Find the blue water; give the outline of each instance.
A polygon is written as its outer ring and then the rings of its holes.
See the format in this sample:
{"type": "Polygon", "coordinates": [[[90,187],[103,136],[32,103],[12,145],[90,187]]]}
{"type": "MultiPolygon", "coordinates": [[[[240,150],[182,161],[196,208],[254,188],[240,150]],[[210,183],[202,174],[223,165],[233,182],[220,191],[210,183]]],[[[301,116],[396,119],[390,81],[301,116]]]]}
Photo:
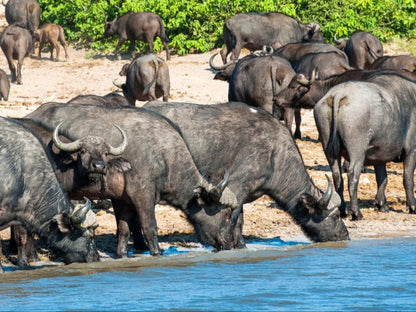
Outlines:
{"type": "Polygon", "coordinates": [[[416,311],[416,237],[391,239],[365,240],[327,244],[306,244],[278,241],[252,241],[247,250],[214,253],[204,250],[187,252],[171,249],[169,255],[155,258],[149,256],[124,260],[114,260],[92,265],[74,265],[4,273],[0,279],[0,311],[207,311],[358,311],[416,311]]]}

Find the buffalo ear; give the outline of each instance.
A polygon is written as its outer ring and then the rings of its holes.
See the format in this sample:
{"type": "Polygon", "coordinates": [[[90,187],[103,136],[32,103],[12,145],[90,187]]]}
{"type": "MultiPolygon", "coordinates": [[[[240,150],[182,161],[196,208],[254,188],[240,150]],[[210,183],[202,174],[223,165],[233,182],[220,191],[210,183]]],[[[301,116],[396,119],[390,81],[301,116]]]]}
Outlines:
{"type": "Polygon", "coordinates": [[[122,172],[127,172],[131,170],[132,169],[131,165],[129,161],[125,159],[120,157],[120,158],[113,159],[108,162],[110,164],[118,171],[124,173],[122,172]]]}
{"type": "Polygon", "coordinates": [[[69,216],[65,214],[58,214],[53,218],[52,225],[56,226],[59,230],[60,232],[64,234],[69,233],[72,229],[72,228],[69,216]]]}
{"type": "Polygon", "coordinates": [[[317,201],[309,194],[305,193],[301,195],[301,200],[303,204],[304,207],[308,210],[310,214],[314,214],[316,211],[317,205],[317,201]]]}

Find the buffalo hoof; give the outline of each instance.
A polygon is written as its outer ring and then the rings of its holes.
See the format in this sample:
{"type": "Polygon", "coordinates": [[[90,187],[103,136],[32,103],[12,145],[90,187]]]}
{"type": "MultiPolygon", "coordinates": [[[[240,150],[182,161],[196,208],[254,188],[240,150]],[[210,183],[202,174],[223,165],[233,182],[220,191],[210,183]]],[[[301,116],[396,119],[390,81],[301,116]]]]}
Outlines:
{"type": "Polygon", "coordinates": [[[387,205],[383,205],[378,207],[379,212],[381,212],[386,213],[390,211],[390,207],[387,205]]]}
{"type": "Polygon", "coordinates": [[[414,208],[408,208],[409,210],[409,214],[416,214],[416,209],[414,208]]]}
{"type": "Polygon", "coordinates": [[[364,217],[360,211],[356,211],[358,212],[353,212],[351,213],[352,221],[356,221],[364,219],[364,217]]]}

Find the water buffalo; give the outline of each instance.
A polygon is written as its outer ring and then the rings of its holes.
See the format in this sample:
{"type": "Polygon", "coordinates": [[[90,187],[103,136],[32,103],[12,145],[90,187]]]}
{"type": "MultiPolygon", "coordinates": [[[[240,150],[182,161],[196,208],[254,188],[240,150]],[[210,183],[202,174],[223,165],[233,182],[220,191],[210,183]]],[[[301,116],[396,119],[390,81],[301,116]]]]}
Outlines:
{"type": "MultiPolygon", "coordinates": [[[[377,206],[384,210],[388,209],[384,192],[387,184],[386,163],[391,161],[404,163],[404,186],[406,193],[406,204],[411,214],[416,212],[416,204],[414,196],[414,188],[413,175],[415,167],[415,129],[412,122],[416,117],[416,111],[413,104],[416,93],[416,87],[415,80],[410,80],[399,74],[381,73],[365,81],[352,81],[343,83],[331,88],[328,92],[316,105],[314,109],[315,119],[325,154],[331,168],[334,181],[337,190],[343,200],[343,182],[340,161],[341,156],[349,161],[348,176],[348,186],[350,198],[350,204],[349,211],[355,221],[363,217],[358,207],[357,189],[360,173],[364,165],[374,165],[378,189],[376,197],[377,206]]],[[[345,210],[344,199],[343,204],[345,210]]]]}
{"type": "Polygon", "coordinates": [[[307,42],[311,41],[322,42],[326,42],[321,34],[319,25],[315,23],[307,24],[303,24],[293,18],[281,13],[271,12],[268,13],[254,13],[238,14],[233,17],[226,20],[223,29],[224,47],[220,52],[224,65],[226,62],[228,54],[232,52],[231,60],[237,60],[242,48],[246,48],[251,51],[260,50],[265,44],[275,49],[288,43],[295,42],[307,42]]]}
{"type": "Polygon", "coordinates": [[[382,70],[393,69],[401,69],[406,70],[410,72],[416,72],[416,56],[412,55],[397,55],[393,56],[383,56],[379,58],[372,63],[369,68],[372,69],[382,70]]]}
{"type": "Polygon", "coordinates": [[[153,54],[149,54],[137,57],[128,65],[124,65],[120,73],[120,75],[126,74],[126,83],[122,85],[114,84],[122,89],[125,97],[130,104],[130,105],[134,106],[136,100],[142,101],[155,100],[162,96],[164,101],[168,101],[170,90],[170,83],[169,70],[167,64],[160,58],[153,54]]]}
{"type": "Polygon", "coordinates": [[[161,18],[156,14],[149,12],[140,12],[136,13],[132,12],[128,12],[120,17],[116,18],[112,21],[108,21],[106,16],[105,25],[104,37],[110,37],[108,36],[118,35],[119,39],[115,51],[116,58],[120,60],[120,55],[119,50],[121,46],[126,40],[130,40],[130,50],[132,54],[132,58],[134,57],[135,49],[135,41],[138,40],[148,42],[149,50],[153,54],[153,41],[156,36],[161,39],[165,49],[167,60],[170,60],[170,54],[168,45],[169,40],[165,33],[164,27],[161,18]]]}
{"type": "Polygon", "coordinates": [[[32,37],[27,29],[21,27],[17,25],[13,24],[6,27],[0,36],[0,46],[7,59],[9,68],[11,72],[12,76],[12,82],[16,82],[18,84],[22,84],[22,76],[21,72],[23,64],[24,58],[29,56],[33,48],[33,42],[32,37]],[[17,60],[17,69],[14,64],[13,60],[17,60]]]}
{"type": "MultiPolygon", "coordinates": [[[[300,153],[288,129],[270,114],[262,109],[251,107],[243,103],[230,103],[211,105],[202,105],[183,103],[166,103],[154,101],[146,104],[144,108],[158,113],[170,119],[180,130],[198,167],[204,175],[217,183],[221,178],[221,171],[218,167],[224,166],[229,168],[230,178],[228,186],[236,194],[238,204],[241,209],[243,204],[253,201],[263,195],[268,195],[276,202],[278,206],[292,216],[311,240],[319,242],[326,241],[345,240],[348,236],[347,230],[340,217],[338,207],[341,203],[339,196],[331,191],[332,186],[325,193],[314,185],[306,170],[300,153]]],[[[244,240],[241,235],[241,219],[233,237],[237,240],[236,246],[244,247],[244,240]]]]}
{"type": "Polygon", "coordinates": [[[55,253],[59,257],[66,263],[79,262],[90,262],[99,260],[99,256],[93,240],[93,230],[96,226],[95,215],[90,209],[90,202],[74,207],[64,194],[57,180],[48,157],[38,139],[29,131],[16,121],[5,118],[0,118],[0,139],[2,143],[0,147],[0,154],[2,183],[0,187],[0,205],[1,209],[0,230],[15,224],[24,225],[30,232],[38,234],[55,253]]]}
{"type": "Polygon", "coordinates": [[[383,56],[383,47],[381,42],[377,37],[370,33],[358,30],[351,35],[349,39],[334,40],[339,48],[343,49],[348,56],[351,67],[358,69],[369,69],[371,64],[377,59],[383,56]]]}
{"type": "MultiPolygon", "coordinates": [[[[139,108],[129,107],[111,109],[107,107],[82,104],[69,104],[49,103],[41,106],[28,116],[34,121],[41,121],[51,127],[56,127],[63,119],[65,122],[58,131],[70,139],[80,139],[88,134],[98,136],[105,132],[110,144],[117,144],[120,139],[119,129],[109,129],[108,124],[117,123],[126,133],[129,143],[121,156],[113,158],[106,162],[106,174],[97,175],[82,187],[75,189],[69,180],[70,198],[87,195],[92,199],[111,198],[118,223],[118,235],[119,241],[116,257],[127,256],[127,246],[132,224],[139,227],[138,232],[142,231],[146,243],[152,255],[160,255],[161,251],[158,244],[156,221],[154,211],[156,203],[161,201],[183,210],[194,227],[200,241],[219,250],[232,248],[233,239],[232,208],[237,207],[234,194],[226,187],[227,177],[215,186],[207,182],[198,170],[183,139],[171,122],[156,114],[139,108]]],[[[64,184],[62,189],[69,189],[64,184]]]]}
{"type": "Polygon", "coordinates": [[[10,83],[6,73],[4,70],[0,69],[0,99],[3,99],[4,101],[8,101],[9,94],[10,90],[10,83]]]}
{"type": "Polygon", "coordinates": [[[38,28],[40,23],[40,18],[41,10],[38,1],[34,0],[2,0],[3,5],[5,5],[5,13],[6,19],[9,25],[18,24],[30,31],[32,36],[38,28]]]}
{"type": "Polygon", "coordinates": [[[79,95],[69,100],[67,103],[87,104],[91,104],[102,105],[108,107],[117,107],[128,106],[130,105],[126,98],[122,95],[117,92],[111,92],[103,96],[96,95],[90,94],[79,95]]]}
{"type": "Polygon", "coordinates": [[[64,50],[65,54],[65,59],[68,60],[68,55],[66,46],[66,42],[63,28],[59,25],[55,24],[44,23],[35,33],[35,37],[38,42],[39,40],[39,49],[38,56],[41,60],[41,52],[45,44],[48,43],[50,44],[50,59],[54,61],[59,61],[59,55],[60,49],[58,43],[59,42],[62,46],[64,50]],[[55,59],[53,56],[53,51],[55,48],[56,54],[55,59]]]}
{"type": "Polygon", "coordinates": [[[346,54],[339,49],[334,46],[330,44],[319,42],[297,42],[295,43],[289,43],[273,51],[273,55],[277,56],[282,57],[288,60],[289,62],[294,63],[298,62],[302,57],[308,54],[317,53],[321,53],[334,52],[338,53],[343,56],[347,59],[346,54]]]}

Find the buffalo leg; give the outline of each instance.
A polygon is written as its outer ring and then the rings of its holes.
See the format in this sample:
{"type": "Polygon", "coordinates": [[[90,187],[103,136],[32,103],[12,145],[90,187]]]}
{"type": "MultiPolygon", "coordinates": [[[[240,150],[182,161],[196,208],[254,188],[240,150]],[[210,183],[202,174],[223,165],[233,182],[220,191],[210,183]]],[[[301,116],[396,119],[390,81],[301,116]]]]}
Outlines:
{"type": "Polygon", "coordinates": [[[127,247],[130,236],[131,230],[130,232],[129,221],[133,213],[131,211],[133,208],[121,201],[116,200],[112,199],[113,207],[116,219],[117,229],[117,236],[118,240],[116,253],[115,258],[122,258],[127,257],[128,253],[127,247]]]}
{"type": "Polygon", "coordinates": [[[414,174],[416,163],[416,153],[412,152],[408,154],[404,160],[403,179],[404,187],[406,195],[406,205],[409,210],[409,213],[414,214],[416,214],[416,206],[414,194],[414,174]]]}
{"type": "Polygon", "coordinates": [[[294,110],[295,124],[296,127],[295,130],[294,138],[297,139],[301,139],[301,133],[300,129],[301,121],[301,112],[299,108],[298,108],[294,110]]]}
{"type": "Polygon", "coordinates": [[[41,54],[44,44],[44,42],[41,38],[39,44],[38,58],[41,59],[41,54]]]}
{"type": "Polygon", "coordinates": [[[20,225],[16,225],[11,227],[11,232],[10,249],[17,249],[17,265],[22,266],[28,266],[30,261],[38,261],[39,259],[37,255],[36,250],[34,239],[32,234],[28,232],[24,226],[20,225]]]}
{"type": "Polygon", "coordinates": [[[335,159],[327,157],[327,159],[331,169],[333,180],[336,192],[338,193],[341,199],[341,208],[340,206],[341,217],[344,218],[347,216],[346,209],[346,205],[345,200],[343,195],[344,189],[344,181],[342,176],[341,165],[341,156],[337,159],[335,159]]]}
{"type": "Polygon", "coordinates": [[[8,57],[7,56],[8,65],[12,75],[12,79],[11,80],[12,82],[16,82],[17,81],[16,68],[14,64],[12,59],[8,57]]]}
{"type": "Polygon", "coordinates": [[[51,54],[51,60],[56,61],[60,60],[59,59],[59,57],[60,49],[58,43],[56,41],[52,43],[51,44],[50,50],[51,54]],[[53,50],[55,49],[56,55],[54,59],[53,57],[53,50]]]}
{"type": "Polygon", "coordinates": [[[364,218],[358,207],[358,187],[359,179],[364,162],[364,154],[361,159],[357,160],[350,159],[350,165],[348,169],[348,184],[350,199],[350,212],[353,220],[359,220],[364,218]]]}
{"type": "Polygon", "coordinates": [[[120,53],[119,51],[121,46],[126,40],[126,38],[120,37],[116,46],[114,53],[117,60],[120,60],[120,53]]]}
{"type": "Polygon", "coordinates": [[[19,59],[17,65],[17,71],[16,80],[17,84],[22,84],[22,74],[21,74],[23,63],[23,56],[22,59],[19,59]]]}
{"type": "Polygon", "coordinates": [[[129,48],[131,55],[131,59],[134,59],[135,55],[135,40],[131,40],[130,43],[130,48],[129,48]]]}
{"type": "Polygon", "coordinates": [[[67,48],[66,41],[62,38],[59,39],[59,40],[64,50],[65,55],[65,59],[68,60],[69,57],[67,52],[67,48]]]}
{"type": "Polygon", "coordinates": [[[386,212],[389,211],[389,207],[386,202],[385,190],[387,185],[388,180],[387,176],[386,167],[385,165],[377,165],[375,166],[374,166],[377,184],[376,205],[380,211],[386,212]]]}

